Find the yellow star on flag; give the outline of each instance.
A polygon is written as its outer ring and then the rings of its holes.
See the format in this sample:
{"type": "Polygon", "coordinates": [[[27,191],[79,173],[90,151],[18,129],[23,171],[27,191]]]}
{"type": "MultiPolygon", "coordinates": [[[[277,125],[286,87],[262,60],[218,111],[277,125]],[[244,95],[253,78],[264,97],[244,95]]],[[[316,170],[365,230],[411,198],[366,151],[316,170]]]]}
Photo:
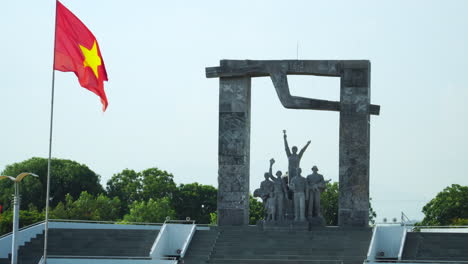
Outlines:
{"type": "Polygon", "coordinates": [[[87,48],[79,44],[81,50],[85,58],[83,62],[84,67],[90,67],[97,78],[99,78],[98,73],[98,66],[102,65],[102,62],[100,56],[98,55],[97,44],[95,40],[94,43],[91,49],[87,49],[87,48]]]}

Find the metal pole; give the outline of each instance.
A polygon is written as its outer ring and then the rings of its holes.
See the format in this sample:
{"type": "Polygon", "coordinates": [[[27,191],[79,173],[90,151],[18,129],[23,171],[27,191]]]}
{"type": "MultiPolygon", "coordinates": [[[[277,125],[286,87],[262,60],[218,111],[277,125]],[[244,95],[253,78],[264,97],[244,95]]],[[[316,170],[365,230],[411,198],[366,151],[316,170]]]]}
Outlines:
{"type": "Polygon", "coordinates": [[[57,13],[57,0],[55,0],[56,4],[56,10],[54,30],[54,42],[53,59],[52,74],[51,97],[51,109],[50,116],[49,151],[48,160],[47,175],[47,179],[46,202],[45,222],[44,239],[44,253],[43,251],[44,264],[48,263],[47,262],[47,258],[48,236],[48,232],[49,212],[50,190],[50,185],[51,163],[52,147],[53,125],[54,101],[55,77],[55,71],[54,67],[55,61],[56,35],[57,13]]]}
{"type": "Polygon", "coordinates": [[[11,264],[17,264],[18,255],[17,248],[18,231],[19,223],[19,211],[20,199],[18,187],[18,183],[16,182],[15,181],[14,186],[15,192],[13,202],[13,224],[12,243],[11,264]]]}

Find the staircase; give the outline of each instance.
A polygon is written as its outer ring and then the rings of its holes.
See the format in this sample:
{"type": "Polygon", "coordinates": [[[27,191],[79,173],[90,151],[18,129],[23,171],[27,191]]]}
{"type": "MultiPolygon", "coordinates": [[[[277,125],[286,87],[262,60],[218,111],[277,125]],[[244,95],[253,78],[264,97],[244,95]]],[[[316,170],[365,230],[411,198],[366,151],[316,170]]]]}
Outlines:
{"type": "Polygon", "coordinates": [[[220,233],[209,259],[207,263],[220,264],[234,263],[255,264],[278,263],[294,264],[298,263],[305,264],[362,264],[366,257],[367,252],[372,234],[371,228],[362,229],[342,228],[317,228],[310,231],[262,231],[252,225],[248,227],[219,227],[220,233]]]}
{"type": "Polygon", "coordinates": [[[189,247],[185,255],[184,259],[184,264],[197,264],[206,263],[209,259],[210,254],[212,251],[217,238],[218,238],[219,234],[218,230],[214,228],[210,230],[197,230],[194,235],[192,239],[189,247]]]}
{"type": "Polygon", "coordinates": [[[468,233],[435,233],[411,232],[407,234],[402,257],[403,260],[421,260],[444,261],[468,261],[468,233]]]}
{"type": "Polygon", "coordinates": [[[132,257],[149,256],[152,245],[156,238],[159,231],[155,230],[130,230],[108,229],[51,229],[49,232],[49,255],[84,256],[127,256],[132,257]]]}
{"type": "MultiPolygon", "coordinates": [[[[114,257],[148,257],[153,243],[157,236],[159,230],[133,230],[111,229],[49,229],[48,246],[48,256],[103,256],[111,258],[114,257]]],[[[44,234],[40,234],[29,242],[26,242],[24,246],[19,247],[18,254],[18,264],[37,264],[43,254],[43,250],[44,234]]],[[[0,259],[0,264],[11,263],[6,259],[0,259]]]]}

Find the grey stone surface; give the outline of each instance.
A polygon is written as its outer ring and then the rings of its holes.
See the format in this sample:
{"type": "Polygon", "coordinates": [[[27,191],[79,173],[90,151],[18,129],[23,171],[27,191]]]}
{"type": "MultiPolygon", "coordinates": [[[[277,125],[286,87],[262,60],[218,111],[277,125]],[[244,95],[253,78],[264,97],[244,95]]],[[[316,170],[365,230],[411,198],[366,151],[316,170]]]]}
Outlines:
{"type": "MultiPolygon", "coordinates": [[[[137,257],[148,258],[153,244],[159,232],[158,230],[134,230],[112,229],[49,229],[48,252],[48,256],[69,256],[104,257],[108,258],[119,257],[137,257]]],[[[42,233],[31,239],[30,241],[19,247],[18,253],[19,255],[18,264],[37,264],[43,255],[44,245],[44,234],[42,233]]]]}
{"type": "Polygon", "coordinates": [[[430,260],[434,263],[439,260],[442,264],[445,261],[468,261],[468,233],[442,233],[430,232],[426,233],[422,232],[410,232],[406,234],[406,239],[403,250],[402,259],[408,262],[415,262],[423,260],[430,260]]]}
{"type": "Polygon", "coordinates": [[[341,81],[341,99],[339,146],[339,204],[338,221],[340,226],[368,226],[369,217],[369,171],[370,137],[370,118],[369,114],[370,98],[370,62],[353,62],[351,63],[343,63],[341,81]]]}
{"type": "Polygon", "coordinates": [[[231,78],[220,78],[219,109],[219,157],[218,162],[219,166],[218,173],[218,200],[217,204],[218,212],[218,225],[247,225],[249,221],[249,172],[250,168],[249,164],[250,156],[250,110],[251,92],[250,87],[251,81],[249,77],[233,77],[231,78]]]}
{"type": "Polygon", "coordinates": [[[307,218],[309,219],[318,218],[322,218],[321,207],[320,197],[322,192],[326,189],[326,183],[324,179],[323,175],[318,173],[318,168],[314,165],[312,169],[313,173],[307,176],[307,194],[306,196],[308,201],[307,206],[307,218]]]}
{"type": "MultiPolygon", "coordinates": [[[[250,227],[252,226],[231,228],[220,227],[220,235],[216,242],[208,263],[253,263],[257,264],[264,263],[299,263],[303,264],[307,263],[314,264],[322,263],[331,264],[362,264],[366,257],[373,230],[367,228],[351,229],[335,228],[315,228],[311,231],[297,228],[300,223],[295,223],[297,229],[293,230],[288,229],[284,230],[275,229],[269,230],[262,230],[257,227],[250,227]]],[[[308,222],[302,223],[307,228],[308,222]]]]}
{"type": "Polygon", "coordinates": [[[333,111],[340,111],[339,179],[340,183],[339,216],[339,226],[357,226],[364,227],[368,225],[369,198],[369,149],[370,141],[369,130],[370,114],[378,115],[380,111],[380,106],[370,104],[370,62],[366,60],[274,60],[270,61],[234,60],[222,60],[219,67],[212,67],[206,68],[206,77],[211,78],[220,78],[219,157],[218,225],[246,225],[248,221],[248,203],[250,124],[250,78],[256,77],[270,76],[280,101],[284,107],[292,109],[303,109],[333,111]],[[289,74],[341,77],[340,102],[294,96],[290,94],[287,78],[289,74]],[[225,199],[231,197],[230,192],[242,193],[234,199],[225,199]]]}
{"type": "Polygon", "coordinates": [[[288,172],[289,180],[291,180],[296,176],[298,175],[298,171],[300,167],[300,162],[304,153],[310,144],[311,143],[310,139],[298,154],[297,152],[298,150],[297,146],[293,146],[290,150],[287,139],[286,130],[283,130],[284,136],[283,135],[284,141],[285,149],[288,160],[288,172]]]}
{"type": "Polygon", "coordinates": [[[257,224],[260,230],[267,231],[308,231],[309,229],[309,222],[307,221],[282,220],[276,221],[268,221],[260,220],[257,224]]]}
{"type": "Polygon", "coordinates": [[[291,179],[289,186],[289,188],[293,191],[294,199],[293,203],[294,205],[294,220],[302,222],[306,221],[305,214],[306,207],[305,206],[307,183],[306,179],[301,175],[301,170],[299,167],[298,171],[298,175],[291,179]]]}

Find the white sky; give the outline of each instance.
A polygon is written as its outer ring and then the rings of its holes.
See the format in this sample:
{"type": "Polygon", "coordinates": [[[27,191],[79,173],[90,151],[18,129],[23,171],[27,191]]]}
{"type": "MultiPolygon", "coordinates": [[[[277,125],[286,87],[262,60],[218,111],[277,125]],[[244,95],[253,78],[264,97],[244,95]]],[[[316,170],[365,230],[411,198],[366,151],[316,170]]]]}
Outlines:
{"type": "MultiPolygon", "coordinates": [[[[398,217],[403,210],[411,219],[422,219],[421,207],[444,188],[453,183],[468,185],[468,80],[468,1],[180,1],[62,0],[64,4],[88,26],[98,39],[110,80],[105,86],[110,106],[103,114],[98,97],[80,87],[73,73],[57,72],[53,157],[72,159],[85,164],[101,176],[104,184],[114,174],[126,168],[140,170],[155,166],[173,173],[177,183],[197,182],[217,186],[218,79],[205,79],[205,67],[219,65],[219,59],[297,59],[296,46],[299,42],[299,59],[369,59],[372,63],[372,103],[381,105],[381,115],[371,119],[371,195],[378,219],[398,217]]],[[[54,1],[23,0],[19,1],[5,1],[0,9],[1,40],[0,79],[0,171],[8,164],[37,156],[46,157],[48,152],[49,114],[54,22],[54,1]]],[[[309,139],[313,141],[300,164],[307,173],[316,164],[326,179],[338,180],[338,113],[283,109],[268,78],[253,79],[252,86],[251,190],[257,188],[272,156],[276,159],[275,169],[285,170],[287,166],[282,141],[282,130],[287,129],[291,145],[303,146],[309,139]]],[[[296,76],[290,78],[290,86],[295,95],[334,100],[339,100],[339,80],[334,78],[296,76]]]]}

